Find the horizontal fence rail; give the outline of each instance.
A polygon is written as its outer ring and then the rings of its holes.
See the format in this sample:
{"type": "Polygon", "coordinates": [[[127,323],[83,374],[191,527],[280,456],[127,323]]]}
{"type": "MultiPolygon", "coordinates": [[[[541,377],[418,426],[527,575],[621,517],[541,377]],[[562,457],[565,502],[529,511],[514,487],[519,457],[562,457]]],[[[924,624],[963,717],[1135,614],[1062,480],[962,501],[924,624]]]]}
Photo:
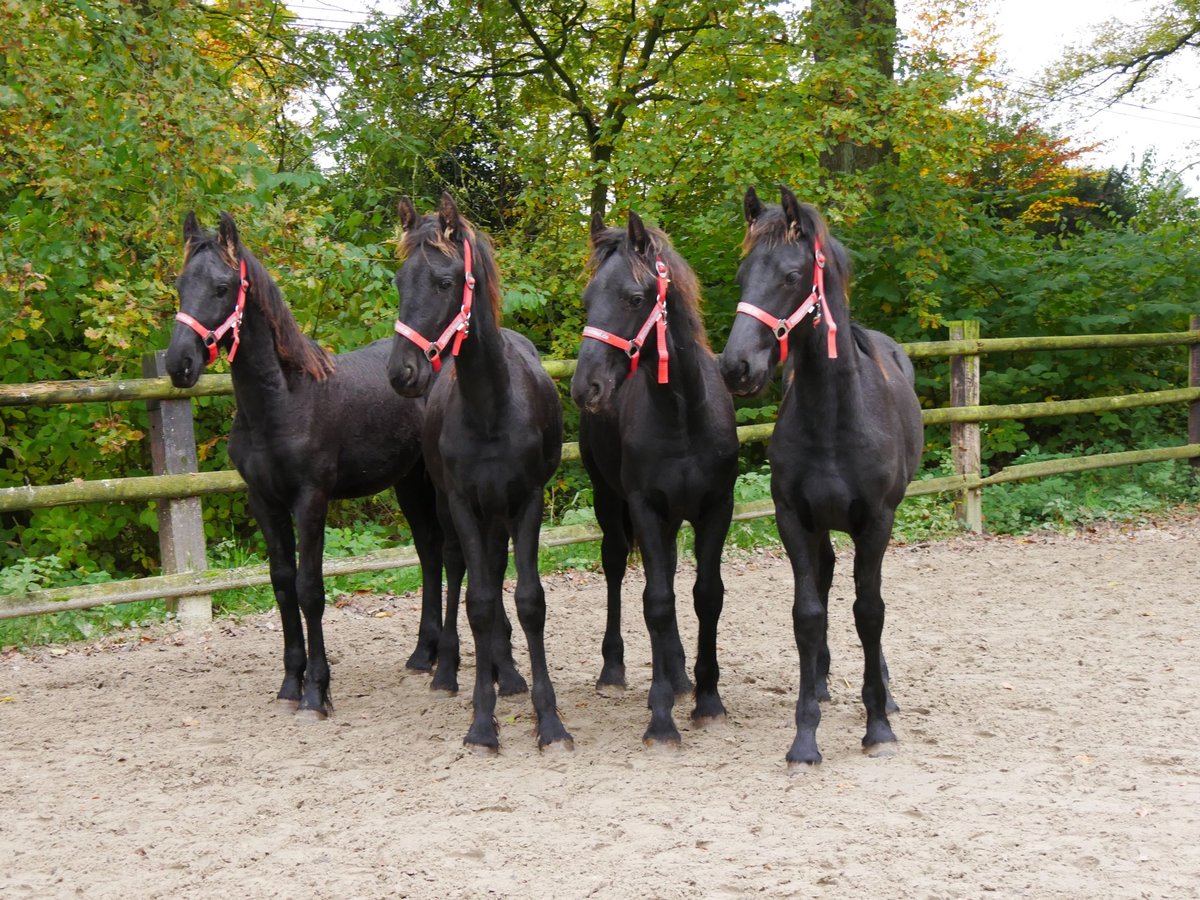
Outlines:
{"type": "MultiPolygon", "coordinates": [[[[907,497],[954,491],[963,494],[997,484],[1117,466],[1188,458],[1200,461],[1200,317],[1194,317],[1191,331],[1147,334],[952,340],[902,344],[910,358],[969,358],[990,353],[1165,346],[1191,346],[1191,384],[1188,388],[1072,400],[993,405],[962,405],[921,411],[925,425],[970,423],[1101,412],[1183,402],[1190,403],[1189,442],[1180,446],[1094,455],[1011,466],[986,476],[973,471],[916,481],[908,487],[907,497]]],[[[0,596],[0,619],[142,600],[182,598],[270,583],[267,564],[229,569],[193,571],[0,596]]],[[[109,479],[0,489],[0,512],[99,502],[172,501],[243,490],[246,484],[235,470],[109,479]]],[[[177,389],[164,377],[0,385],[0,407],[124,401],[162,402],[232,394],[230,375],[203,375],[192,389],[177,389]]],[[[324,570],[327,577],[419,565],[412,547],[397,547],[355,557],[325,559],[324,570]]],[[[597,525],[551,527],[542,530],[542,545],[549,547],[599,540],[602,535],[597,525]]],[[[736,505],[735,521],[774,515],[773,501],[767,499],[736,505]]],[[[765,442],[774,431],[773,422],[738,427],[739,443],[765,442]]],[[[569,377],[574,372],[575,360],[545,360],[542,365],[555,378],[569,377]]],[[[579,460],[578,443],[565,442],[562,461],[579,460]]]]}

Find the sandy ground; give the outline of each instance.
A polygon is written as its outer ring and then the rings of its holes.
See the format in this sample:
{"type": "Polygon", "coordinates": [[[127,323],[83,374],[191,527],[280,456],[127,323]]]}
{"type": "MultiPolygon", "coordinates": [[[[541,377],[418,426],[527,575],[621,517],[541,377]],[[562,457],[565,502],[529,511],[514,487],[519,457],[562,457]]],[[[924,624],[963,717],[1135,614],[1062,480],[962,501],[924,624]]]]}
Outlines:
{"type": "MultiPolygon", "coordinates": [[[[900,712],[891,719],[901,742],[896,757],[872,760],[861,753],[860,656],[851,620],[848,551],[842,551],[830,607],[835,691],[817,734],[826,762],[800,774],[786,771],[798,670],[790,626],[790,569],[776,554],[730,555],[720,647],[728,722],[701,731],[689,727],[687,702],[676,704],[684,745],[678,752],[643,749],[649,669],[638,572],[630,573],[625,630],[630,687],[622,697],[596,695],[604,589],[598,574],[549,577],[548,649],[561,710],[577,744],[573,754],[538,754],[527,698],[500,700],[502,754],[483,759],[462,750],[470,699],[431,696],[427,677],[402,670],[418,622],[415,598],[357,597],[327,615],[337,714],[325,724],[303,724],[270,703],[281,676],[281,639],[274,615],[224,623],[196,637],[160,632],[0,659],[0,897],[716,897],[741,895],[859,897],[1186,897],[1200,892],[1200,593],[1200,517],[1177,518],[1062,537],[972,538],[892,548],[885,567],[886,646],[900,712]]],[[[695,643],[688,574],[678,580],[685,644],[695,643]]],[[[467,640],[462,684],[474,674],[467,640]]]]}

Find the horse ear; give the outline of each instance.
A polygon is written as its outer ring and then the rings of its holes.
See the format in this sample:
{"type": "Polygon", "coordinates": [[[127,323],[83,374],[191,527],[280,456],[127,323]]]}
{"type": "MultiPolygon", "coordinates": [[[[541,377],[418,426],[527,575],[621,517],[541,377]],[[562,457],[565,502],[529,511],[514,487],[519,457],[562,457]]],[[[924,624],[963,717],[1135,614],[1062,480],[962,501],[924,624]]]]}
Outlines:
{"type": "Polygon", "coordinates": [[[632,248],[639,254],[644,253],[648,247],[650,242],[646,227],[640,217],[631,209],[628,215],[627,231],[632,248]]]}
{"type": "Polygon", "coordinates": [[[201,228],[194,211],[189,211],[186,215],[183,224],[183,235],[185,244],[191,244],[201,236],[201,228]]]}
{"type": "Polygon", "coordinates": [[[743,207],[744,215],[747,226],[751,226],[758,219],[765,209],[764,205],[759,198],[753,186],[749,186],[744,197],[743,207]]]}
{"type": "Polygon", "coordinates": [[[781,204],[788,227],[789,233],[794,233],[801,238],[810,238],[816,235],[816,224],[809,210],[804,207],[789,188],[781,184],[781,204]]]}
{"type": "Polygon", "coordinates": [[[237,257],[239,241],[237,228],[231,215],[223,211],[220,216],[218,232],[218,239],[221,246],[232,259],[237,257]]]}
{"type": "Polygon", "coordinates": [[[402,230],[406,232],[411,231],[417,222],[418,216],[416,209],[410,197],[404,196],[399,200],[398,207],[398,213],[402,230]]]}
{"type": "Polygon", "coordinates": [[[596,239],[607,230],[602,212],[597,211],[592,214],[590,225],[590,238],[593,245],[596,239]]]}
{"type": "Polygon", "coordinates": [[[461,220],[457,205],[449,192],[444,191],[441,196],[438,211],[440,231],[448,238],[456,237],[461,229],[461,220]]]}

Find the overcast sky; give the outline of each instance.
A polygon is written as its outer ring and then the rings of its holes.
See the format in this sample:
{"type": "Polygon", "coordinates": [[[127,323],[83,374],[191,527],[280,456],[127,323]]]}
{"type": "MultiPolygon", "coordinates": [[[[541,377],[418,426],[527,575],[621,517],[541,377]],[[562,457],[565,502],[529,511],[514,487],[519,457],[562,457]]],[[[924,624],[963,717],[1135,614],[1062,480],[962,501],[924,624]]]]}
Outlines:
{"type": "MultiPolygon", "coordinates": [[[[1103,142],[1103,147],[1085,159],[1089,164],[1118,166],[1139,161],[1145,150],[1155,149],[1160,166],[1179,171],[1200,157],[1200,60],[1185,60],[1179,54],[1171,67],[1176,80],[1169,92],[1134,96],[1119,104],[1107,107],[1101,99],[1083,99],[1072,105],[1078,121],[1069,132],[1079,145],[1103,142]]],[[[1149,14],[1158,4],[1158,0],[980,0],[991,4],[997,23],[1002,61],[1011,71],[1010,83],[1014,89],[1035,92],[1034,82],[1041,69],[1058,59],[1067,45],[1087,42],[1095,26],[1113,17],[1131,21],[1149,14]]],[[[368,6],[384,10],[400,5],[394,0],[292,0],[288,5],[299,16],[318,27],[343,28],[362,18],[368,6]]],[[[1200,189],[1200,163],[1184,175],[1194,192],[1200,189]]],[[[1049,121],[1064,121],[1070,111],[1047,106],[1045,111],[1049,121]]],[[[897,0],[897,9],[903,27],[906,5],[905,0],[897,0]]]]}

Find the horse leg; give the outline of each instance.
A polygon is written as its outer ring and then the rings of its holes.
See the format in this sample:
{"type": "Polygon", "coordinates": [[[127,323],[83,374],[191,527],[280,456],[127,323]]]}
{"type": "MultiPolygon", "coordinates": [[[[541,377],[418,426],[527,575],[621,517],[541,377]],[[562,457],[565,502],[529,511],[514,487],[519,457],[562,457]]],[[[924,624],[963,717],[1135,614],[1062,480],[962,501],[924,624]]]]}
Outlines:
{"type": "Polygon", "coordinates": [[[538,543],[544,503],[542,489],[539,484],[528,500],[517,513],[513,522],[513,545],[517,574],[515,601],[519,620],[527,640],[533,681],[532,700],[537,717],[538,749],[549,747],[574,750],[573,738],[567,731],[558,714],[555,691],[549,674],[544,643],[546,600],[538,569],[538,543]]]}
{"type": "Polygon", "coordinates": [[[323,566],[324,529],[327,512],[327,499],[323,492],[311,489],[302,493],[294,507],[298,541],[297,595],[308,633],[308,653],[303,690],[297,713],[318,720],[324,720],[332,710],[329,688],[330,674],[325,647],[322,622],[325,606],[323,566]]]}
{"type": "Polygon", "coordinates": [[[279,610],[284,640],[284,678],[276,700],[294,709],[300,702],[306,665],[305,639],[296,592],[296,571],[295,538],[291,516],[287,509],[271,505],[251,488],[248,495],[250,509],[262,532],[267,546],[270,575],[274,597],[279,610]]]}
{"type": "Polygon", "coordinates": [[[499,746],[499,737],[495,719],[496,692],[494,682],[495,613],[500,601],[503,571],[496,572],[492,563],[496,556],[493,547],[498,533],[504,542],[503,529],[477,522],[466,499],[452,497],[448,501],[467,567],[466,609],[475,645],[476,669],[472,701],[473,713],[472,723],[464,739],[464,745],[485,752],[496,752],[499,746]]]}
{"type": "MultiPolygon", "coordinates": [[[[817,561],[817,587],[821,602],[826,611],[826,624],[828,621],[828,601],[830,588],[833,580],[836,558],[831,541],[827,532],[825,541],[819,545],[817,561]]],[[[831,660],[828,642],[827,626],[822,636],[817,656],[817,676],[816,693],[819,701],[827,701],[831,699],[828,684],[831,660]]]]}
{"type": "Polygon", "coordinates": [[[607,615],[602,647],[603,667],[595,685],[598,690],[611,687],[623,689],[627,684],[624,660],[624,645],[621,633],[621,590],[628,563],[630,543],[628,512],[623,499],[598,477],[593,477],[593,505],[602,533],[601,556],[607,591],[607,615]]]}
{"type": "Polygon", "coordinates": [[[417,671],[430,672],[436,662],[441,631],[442,605],[441,599],[443,556],[443,538],[436,512],[436,494],[422,463],[418,462],[394,487],[399,505],[410,527],[414,546],[421,563],[422,579],[422,606],[416,646],[406,663],[407,668],[417,671]]]}
{"type": "Polygon", "coordinates": [[[886,709],[888,693],[884,679],[881,640],[885,615],[884,604],[881,594],[881,574],[883,558],[890,538],[894,513],[889,509],[854,535],[856,550],[854,564],[856,599],[853,607],[856,627],[864,653],[864,674],[862,697],[867,715],[867,728],[862,743],[869,755],[885,755],[887,751],[882,745],[895,743],[897,739],[889,723],[886,709]]]}
{"type": "Polygon", "coordinates": [[[789,765],[821,763],[822,757],[817,747],[816,732],[821,716],[817,693],[820,650],[826,633],[827,615],[818,590],[816,567],[822,545],[828,541],[828,532],[812,532],[805,529],[793,507],[776,497],[776,516],[778,529],[791,562],[794,580],[793,627],[799,657],[800,683],[795,715],[796,735],[786,757],[789,765]]]}
{"type": "Polygon", "coordinates": [[[678,526],[661,520],[643,502],[633,502],[631,509],[642,549],[646,583],[643,594],[643,611],[650,638],[652,657],[652,680],[648,698],[651,720],[642,740],[648,746],[679,746],[681,738],[671,714],[676,691],[672,676],[675,669],[683,667],[683,660],[675,658],[676,651],[682,658],[682,646],[674,647],[679,640],[675,612],[674,580],[676,556],[675,549],[678,526]]]}
{"type": "Polygon", "coordinates": [[[430,685],[431,690],[452,695],[457,693],[459,688],[457,677],[461,659],[457,622],[461,588],[466,567],[461,544],[444,494],[439,491],[436,498],[438,518],[440,523],[443,540],[443,559],[446,575],[446,597],[444,622],[440,630],[437,652],[437,665],[430,685]]]}
{"type": "Polygon", "coordinates": [[[732,515],[732,498],[730,497],[705,513],[701,519],[694,523],[697,576],[693,591],[694,607],[698,622],[698,643],[695,670],[695,708],[691,717],[696,724],[703,725],[724,720],[727,713],[718,693],[719,667],[717,657],[717,628],[723,605],[724,585],[721,576],[721,556],[732,515]]]}
{"type": "MultiPolygon", "coordinates": [[[[517,668],[512,649],[512,637],[513,629],[503,603],[503,592],[499,591],[496,598],[495,627],[493,638],[493,678],[497,685],[498,694],[503,697],[525,694],[529,689],[526,681],[517,668]]],[[[496,577],[498,584],[502,584],[508,560],[508,537],[506,533],[489,543],[492,570],[499,573],[496,577]]]]}

